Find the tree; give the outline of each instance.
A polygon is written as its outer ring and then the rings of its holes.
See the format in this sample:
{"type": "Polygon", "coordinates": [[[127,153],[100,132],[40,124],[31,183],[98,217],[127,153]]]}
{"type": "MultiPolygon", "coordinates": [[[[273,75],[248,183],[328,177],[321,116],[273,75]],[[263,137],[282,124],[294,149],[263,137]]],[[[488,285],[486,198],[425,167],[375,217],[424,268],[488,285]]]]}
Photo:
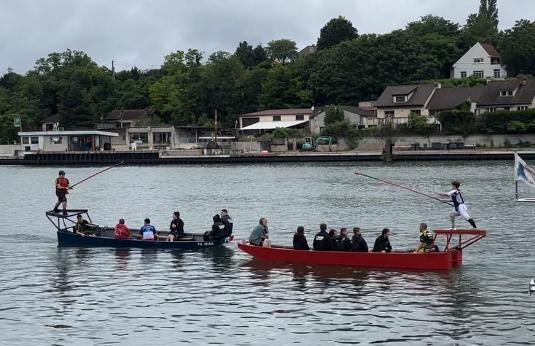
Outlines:
{"type": "Polygon", "coordinates": [[[511,29],[505,30],[498,46],[500,50],[502,61],[507,67],[508,76],[515,76],[519,74],[524,74],[535,75],[535,44],[526,44],[529,42],[535,42],[535,21],[521,20],[516,22],[515,26],[511,29]]]}
{"type": "Polygon", "coordinates": [[[461,37],[461,45],[465,50],[477,42],[482,42],[495,43],[498,36],[498,17],[497,0],[480,0],[480,6],[478,14],[471,14],[468,18],[461,37]]]}
{"type": "Polygon", "coordinates": [[[351,22],[345,18],[341,16],[332,19],[320,30],[320,35],[317,41],[317,50],[325,49],[329,48],[338,44],[344,41],[351,40],[358,37],[358,33],[356,28],[354,28],[351,22]]]}
{"type": "Polygon", "coordinates": [[[302,82],[299,78],[289,66],[278,65],[270,70],[266,79],[262,85],[262,92],[259,96],[260,107],[265,109],[274,108],[281,108],[304,107],[310,105],[310,94],[302,86],[302,82]]]}
{"type": "Polygon", "coordinates": [[[255,60],[255,65],[257,65],[263,62],[268,60],[268,54],[266,50],[259,44],[254,48],[253,52],[255,60]]]}
{"type": "Polygon", "coordinates": [[[345,119],[344,112],[343,108],[340,107],[336,105],[333,105],[326,107],[325,121],[325,125],[329,125],[338,122],[342,121],[345,119]]]}
{"type": "Polygon", "coordinates": [[[247,41],[242,41],[244,42],[240,42],[234,54],[246,68],[250,68],[257,64],[256,63],[256,62],[254,50],[252,46],[247,43],[247,41]]]}
{"type": "Polygon", "coordinates": [[[297,50],[296,43],[288,39],[281,39],[277,40],[269,41],[267,48],[268,55],[272,61],[276,61],[284,65],[288,62],[293,61],[297,56],[297,50]]]}

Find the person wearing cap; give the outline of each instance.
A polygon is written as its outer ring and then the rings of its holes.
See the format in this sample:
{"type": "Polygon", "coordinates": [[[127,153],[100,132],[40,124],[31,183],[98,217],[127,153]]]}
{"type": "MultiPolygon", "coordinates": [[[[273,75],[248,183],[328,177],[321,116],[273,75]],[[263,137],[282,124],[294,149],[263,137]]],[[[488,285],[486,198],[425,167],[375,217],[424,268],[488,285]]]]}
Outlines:
{"type": "Polygon", "coordinates": [[[375,252],[380,252],[384,253],[393,251],[389,241],[389,234],[390,230],[388,228],[384,228],[382,231],[381,235],[378,236],[376,240],[372,251],[375,252]]]}
{"type": "Polygon", "coordinates": [[[368,246],[365,240],[362,236],[361,233],[361,229],[358,227],[354,227],[353,230],[353,235],[351,241],[351,251],[358,252],[368,252],[368,246]]]}
{"type": "Polygon", "coordinates": [[[69,180],[65,176],[65,172],[62,170],[60,170],[58,176],[55,181],[55,185],[56,195],[59,199],[53,209],[54,212],[57,213],[59,212],[58,208],[60,204],[62,204],[63,210],[63,214],[66,215],[67,213],[67,204],[66,193],[67,195],[69,190],[70,186],[69,180]]]}
{"type": "Polygon", "coordinates": [[[96,227],[96,225],[90,223],[86,220],[84,220],[81,214],[77,214],[77,221],[74,226],[72,231],[76,234],[80,235],[85,236],[88,231],[93,227],[96,227]]]}
{"type": "Polygon", "coordinates": [[[223,223],[225,227],[224,232],[224,236],[226,237],[230,237],[232,233],[233,229],[233,221],[229,214],[227,209],[221,209],[220,215],[220,219],[223,223]]]}

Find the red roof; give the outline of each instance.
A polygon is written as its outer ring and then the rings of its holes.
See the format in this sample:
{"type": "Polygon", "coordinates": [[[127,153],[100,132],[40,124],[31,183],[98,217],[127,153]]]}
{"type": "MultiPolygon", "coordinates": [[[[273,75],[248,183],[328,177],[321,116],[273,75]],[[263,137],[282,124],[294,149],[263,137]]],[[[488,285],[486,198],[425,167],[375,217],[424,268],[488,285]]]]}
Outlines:
{"type": "Polygon", "coordinates": [[[494,46],[488,43],[480,43],[481,45],[485,50],[491,57],[498,57],[500,56],[498,52],[494,46]]]}

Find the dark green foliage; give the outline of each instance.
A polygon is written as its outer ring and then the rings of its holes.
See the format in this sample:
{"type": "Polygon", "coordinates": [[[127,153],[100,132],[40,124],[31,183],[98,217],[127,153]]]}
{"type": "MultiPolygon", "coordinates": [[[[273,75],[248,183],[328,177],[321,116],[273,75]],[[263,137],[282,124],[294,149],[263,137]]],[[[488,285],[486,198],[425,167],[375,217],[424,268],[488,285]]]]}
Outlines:
{"type": "Polygon", "coordinates": [[[343,121],[345,119],[344,112],[343,108],[340,107],[335,105],[331,105],[326,108],[325,121],[324,121],[326,126],[334,123],[343,121]]]}
{"type": "Polygon", "coordinates": [[[498,36],[498,11],[496,3],[497,0],[480,0],[480,6],[478,14],[472,14],[468,17],[467,22],[463,29],[461,37],[461,42],[460,44],[464,51],[477,42],[485,43],[496,43],[498,36]]]}
{"type": "Polygon", "coordinates": [[[478,121],[479,125],[478,126],[481,133],[488,134],[500,134],[513,133],[517,134],[528,133],[535,133],[535,108],[522,111],[500,111],[484,113],[479,117],[478,121]]]}
{"type": "Polygon", "coordinates": [[[287,128],[276,128],[273,132],[272,134],[273,138],[281,138],[279,139],[288,138],[294,138],[299,136],[299,131],[295,129],[287,128]]]}
{"type": "Polygon", "coordinates": [[[274,40],[269,42],[267,46],[267,52],[270,59],[283,65],[294,60],[297,56],[297,49],[296,44],[294,41],[287,39],[280,39],[278,40],[274,40]]]}
{"type": "Polygon", "coordinates": [[[462,110],[457,110],[440,112],[438,116],[438,120],[440,121],[442,127],[443,133],[448,134],[460,134],[464,135],[476,132],[474,126],[475,126],[476,118],[474,114],[468,110],[464,110],[460,109],[462,110]]]}
{"type": "Polygon", "coordinates": [[[317,50],[325,49],[329,48],[338,44],[344,41],[351,40],[358,37],[358,33],[356,28],[354,28],[351,22],[345,18],[341,16],[337,18],[333,18],[320,30],[320,35],[317,42],[317,50]]]}
{"type": "Polygon", "coordinates": [[[507,71],[509,76],[516,76],[519,74],[524,74],[535,75],[535,21],[522,20],[517,22],[512,29],[505,30],[501,38],[498,46],[500,50],[503,64],[507,65],[507,71]]]}

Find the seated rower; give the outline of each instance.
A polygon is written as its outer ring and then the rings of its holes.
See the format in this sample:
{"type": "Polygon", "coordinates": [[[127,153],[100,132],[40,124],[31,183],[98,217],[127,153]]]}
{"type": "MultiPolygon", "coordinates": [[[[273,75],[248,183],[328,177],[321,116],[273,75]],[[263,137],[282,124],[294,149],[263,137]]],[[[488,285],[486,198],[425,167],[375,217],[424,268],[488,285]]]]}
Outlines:
{"type": "Polygon", "coordinates": [[[130,238],[130,232],[123,218],[121,218],[120,220],[119,218],[119,223],[115,226],[114,231],[114,238],[117,239],[121,240],[125,240],[130,238]]]}
{"type": "Polygon", "coordinates": [[[213,217],[213,224],[210,231],[205,232],[204,236],[204,240],[206,241],[215,240],[225,237],[225,224],[221,221],[221,217],[220,214],[215,214],[213,217]]]}
{"type": "Polygon", "coordinates": [[[304,234],[304,228],[303,226],[299,226],[293,238],[293,246],[294,250],[310,250],[307,240],[304,234]]]}
{"type": "Polygon", "coordinates": [[[170,231],[166,241],[173,241],[178,239],[176,238],[178,238],[184,237],[184,223],[183,221],[180,217],[180,213],[178,212],[174,212],[172,218],[172,220],[170,224],[170,231]]]}
{"type": "Polygon", "coordinates": [[[335,246],[336,250],[341,251],[350,251],[351,249],[351,242],[347,236],[347,229],[345,228],[341,228],[340,230],[340,234],[334,238],[335,240],[335,246]]]}
{"type": "Polygon", "coordinates": [[[368,252],[368,246],[365,240],[362,236],[361,233],[361,229],[358,227],[354,227],[353,230],[353,235],[351,241],[351,250],[355,252],[368,252]]]}
{"type": "Polygon", "coordinates": [[[384,253],[393,251],[389,241],[389,232],[390,232],[388,228],[384,228],[380,236],[378,236],[376,240],[372,251],[375,252],[380,252],[384,253]]]}
{"type": "Polygon", "coordinates": [[[267,247],[271,247],[271,241],[268,235],[268,220],[265,218],[261,218],[258,223],[253,230],[249,238],[249,243],[253,245],[267,247]]]}
{"type": "Polygon", "coordinates": [[[333,250],[331,241],[330,240],[329,233],[325,230],[327,229],[327,225],[325,223],[321,223],[323,224],[320,224],[320,230],[315,236],[313,242],[313,249],[315,250],[322,251],[326,251],[333,250]]]}
{"type": "Polygon", "coordinates": [[[147,218],[144,220],[144,224],[141,228],[139,232],[143,240],[158,240],[157,232],[155,228],[155,227],[150,224],[150,220],[151,219],[147,218]]]}
{"type": "Polygon", "coordinates": [[[420,240],[416,250],[416,252],[420,253],[431,252],[439,251],[438,246],[434,245],[434,241],[433,240],[429,234],[427,229],[428,227],[426,223],[421,223],[420,226],[420,240]]]}
{"type": "Polygon", "coordinates": [[[97,225],[90,223],[86,220],[84,220],[81,214],[77,214],[77,221],[74,226],[73,228],[73,232],[79,235],[85,236],[91,229],[97,227],[97,225]]]}

